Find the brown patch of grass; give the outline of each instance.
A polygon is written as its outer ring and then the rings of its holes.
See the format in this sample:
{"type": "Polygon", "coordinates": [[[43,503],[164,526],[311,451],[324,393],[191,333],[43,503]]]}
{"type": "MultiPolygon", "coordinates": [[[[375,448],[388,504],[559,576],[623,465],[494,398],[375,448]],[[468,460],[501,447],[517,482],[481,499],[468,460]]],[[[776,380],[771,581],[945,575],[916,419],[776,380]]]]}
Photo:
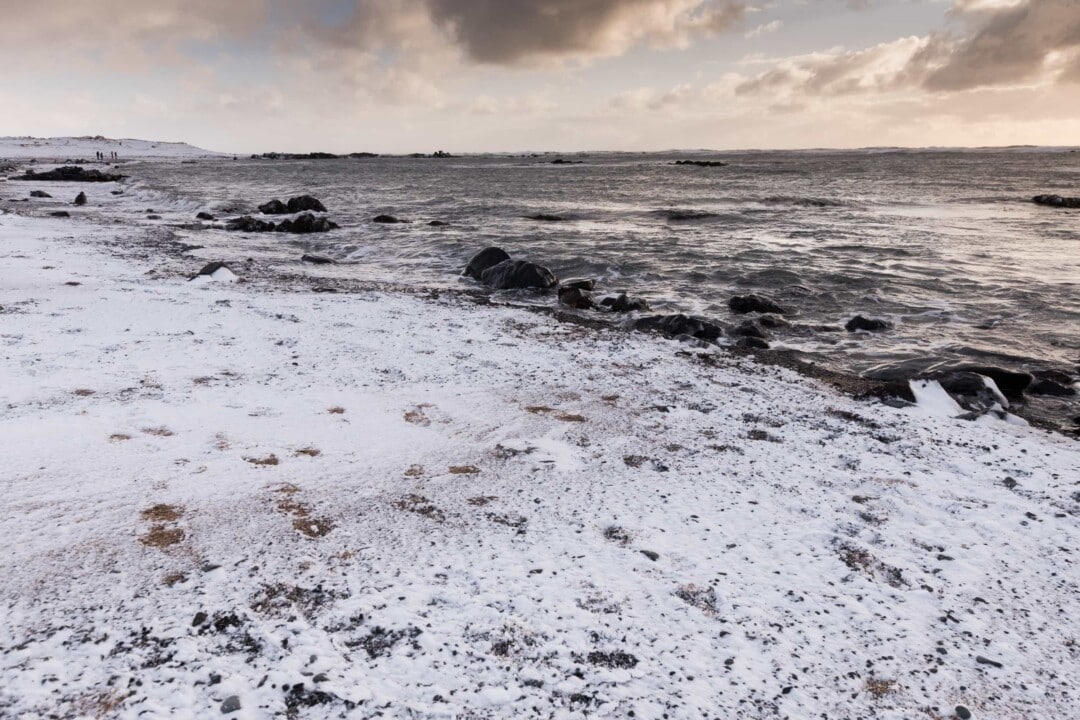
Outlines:
{"type": "Polygon", "coordinates": [[[497,500],[498,498],[494,496],[478,496],[467,499],[469,505],[476,507],[483,507],[497,500]]]}
{"type": "Polygon", "coordinates": [[[896,680],[889,679],[869,678],[865,684],[865,688],[868,693],[878,701],[891,693],[897,684],[896,680]]]}
{"type": "Polygon", "coordinates": [[[449,473],[456,475],[471,475],[480,473],[480,469],[474,466],[468,465],[462,466],[453,466],[449,467],[449,473]]]}
{"type": "Polygon", "coordinates": [[[647,457],[636,455],[628,455],[623,458],[623,461],[626,466],[633,468],[640,468],[648,459],[647,457]]]}
{"type": "Polygon", "coordinates": [[[307,447],[296,450],[294,454],[298,457],[300,456],[315,457],[321,455],[321,451],[319,449],[312,447],[307,447]]]}
{"type": "Polygon", "coordinates": [[[120,433],[110,435],[109,440],[113,442],[118,442],[130,440],[133,438],[129,435],[120,433]]]}
{"type": "Polygon", "coordinates": [[[619,400],[621,396],[616,394],[606,395],[601,396],[601,400],[605,402],[613,404],[619,400]]]}
{"type": "Polygon", "coordinates": [[[249,463],[258,466],[276,466],[281,463],[275,454],[270,454],[269,456],[262,458],[245,457],[244,459],[249,463]]]}
{"type": "Polygon", "coordinates": [[[163,427],[151,428],[144,428],[142,432],[146,434],[161,437],[172,437],[175,433],[167,427],[161,426],[163,427]]]}
{"type": "Polygon", "coordinates": [[[231,445],[227,437],[224,433],[218,433],[215,437],[214,447],[220,451],[225,451],[230,449],[231,445]]]}
{"type": "Polygon", "coordinates": [[[424,412],[425,409],[433,406],[427,404],[416,405],[415,408],[404,413],[404,417],[405,421],[411,424],[422,426],[430,426],[431,422],[424,412]]]}
{"type": "Polygon", "coordinates": [[[176,506],[164,504],[157,504],[142,511],[141,515],[144,520],[155,522],[176,522],[184,513],[184,508],[180,506],[176,506]]]}
{"type": "Polygon", "coordinates": [[[178,572],[167,574],[163,579],[163,585],[170,588],[187,580],[186,574],[178,572]]]}
{"type": "Polygon", "coordinates": [[[532,414],[547,414],[555,411],[552,408],[545,406],[526,406],[526,411],[532,414]]]}
{"type": "Polygon", "coordinates": [[[134,694],[134,692],[123,693],[117,690],[111,690],[86,696],[78,699],[74,703],[76,711],[82,717],[104,718],[114,716],[126,700],[134,694]]]}
{"type": "Polygon", "coordinates": [[[177,528],[168,528],[162,524],[155,524],[147,534],[140,538],[140,542],[147,546],[159,549],[164,549],[177,544],[183,541],[185,537],[184,530],[177,528]]]}
{"type": "Polygon", "coordinates": [[[337,406],[328,409],[328,413],[332,414],[336,414],[338,415],[343,414],[346,412],[344,408],[337,406]]]}
{"type": "Polygon", "coordinates": [[[202,376],[194,378],[192,382],[196,385],[206,386],[211,384],[215,378],[211,376],[202,376]]]}
{"type": "Polygon", "coordinates": [[[96,391],[91,389],[81,388],[73,391],[73,394],[80,397],[87,397],[95,395],[96,391]]]}
{"type": "Polygon", "coordinates": [[[559,413],[556,417],[556,419],[564,422],[569,422],[582,423],[586,421],[585,417],[579,414],[559,413]]]}
{"type": "Polygon", "coordinates": [[[335,528],[335,524],[329,519],[313,517],[310,507],[295,498],[302,491],[297,485],[285,484],[274,490],[279,496],[276,502],[276,507],[278,511],[284,514],[293,516],[293,528],[310,538],[320,538],[326,536],[335,528]]]}
{"type": "Polygon", "coordinates": [[[310,538],[320,538],[325,536],[331,532],[334,528],[334,524],[329,520],[305,516],[295,518],[293,522],[293,528],[310,538]]]}
{"type": "Polygon", "coordinates": [[[404,473],[404,477],[415,478],[424,476],[425,471],[424,467],[420,465],[411,465],[404,473]]]}
{"type": "Polygon", "coordinates": [[[445,522],[445,513],[440,509],[431,503],[426,497],[413,494],[409,494],[404,496],[394,503],[394,507],[404,511],[418,514],[440,523],[445,522]]]}

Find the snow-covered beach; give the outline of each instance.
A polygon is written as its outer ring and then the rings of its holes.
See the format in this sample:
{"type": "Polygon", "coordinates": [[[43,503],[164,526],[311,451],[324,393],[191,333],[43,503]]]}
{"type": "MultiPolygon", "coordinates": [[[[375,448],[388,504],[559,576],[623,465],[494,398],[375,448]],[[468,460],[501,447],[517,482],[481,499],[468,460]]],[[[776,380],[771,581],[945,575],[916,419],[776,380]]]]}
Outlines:
{"type": "Polygon", "coordinates": [[[1080,659],[1076,554],[1080,546],[1080,444],[1064,436],[996,421],[975,423],[848,398],[788,370],[662,338],[557,322],[551,315],[476,301],[467,294],[414,292],[348,281],[348,266],[313,267],[243,242],[186,252],[162,229],[0,214],[0,325],[3,339],[2,586],[0,597],[0,717],[324,717],[951,718],[960,706],[975,717],[1069,717],[1078,705],[1080,659]],[[188,282],[208,260],[230,260],[243,282],[188,282]]]}

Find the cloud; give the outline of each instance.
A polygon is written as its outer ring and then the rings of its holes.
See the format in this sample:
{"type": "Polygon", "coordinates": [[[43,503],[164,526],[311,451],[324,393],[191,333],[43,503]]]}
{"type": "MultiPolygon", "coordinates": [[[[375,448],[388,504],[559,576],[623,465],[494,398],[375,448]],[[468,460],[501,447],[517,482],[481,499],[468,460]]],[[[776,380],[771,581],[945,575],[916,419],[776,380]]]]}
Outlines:
{"type": "Polygon", "coordinates": [[[783,24],[781,20],[777,19],[770,22],[759,25],[744,34],[745,38],[750,39],[765,34],[776,32],[783,24]]]}

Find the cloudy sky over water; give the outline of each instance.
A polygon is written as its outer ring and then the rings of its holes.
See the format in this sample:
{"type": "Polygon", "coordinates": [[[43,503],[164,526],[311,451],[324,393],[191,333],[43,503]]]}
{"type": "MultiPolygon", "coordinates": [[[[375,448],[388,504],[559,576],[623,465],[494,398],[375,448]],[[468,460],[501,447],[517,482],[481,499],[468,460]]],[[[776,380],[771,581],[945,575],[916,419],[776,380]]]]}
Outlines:
{"type": "Polygon", "coordinates": [[[0,135],[102,135],[182,140],[224,151],[479,151],[603,149],[746,148],[1043,144],[1080,144],[1080,0],[323,0],[0,0],[0,60],[0,135]]]}

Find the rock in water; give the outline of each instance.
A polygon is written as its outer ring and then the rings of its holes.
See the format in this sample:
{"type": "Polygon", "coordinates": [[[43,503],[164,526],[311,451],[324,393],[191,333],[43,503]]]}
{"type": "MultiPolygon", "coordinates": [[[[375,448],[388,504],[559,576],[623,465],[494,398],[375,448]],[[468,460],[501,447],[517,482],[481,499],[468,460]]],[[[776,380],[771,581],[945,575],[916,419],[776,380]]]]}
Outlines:
{"type": "Polygon", "coordinates": [[[30,197],[35,198],[53,198],[50,194],[46,192],[38,190],[30,191],[30,197]]]}
{"type": "Polygon", "coordinates": [[[241,232],[273,232],[277,226],[272,222],[264,221],[248,216],[233,218],[227,221],[226,228],[228,231],[241,232]]]}
{"type": "Polygon", "coordinates": [[[612,312],[623,313],[645,311],[651,308],[646,300],[638,298],[629,298],[626,293],[621,293],[616,297],[607,297],[602,300],[600,304],[609,308],[612,312]]]}
{"type": "Polygon", "coordinates": [[[29,170],[22,176],[14,177],[9,179],[24,181],[99,182],[114,182],[122,180],[126,176],[106,174],[95,169],[87,170],[79,166],[65,166],[49,171],[38,173],[33,170],[29,170]]]}
{"type": "Polygon", "coordinates": [[[66,211],[55,211],[50,213],[50,216],[54,217],[63,218],[70,218],[70,213],[66,211]]]}
{"type": "Polygon", "coordinates": [[[467,266],[462,274],[477,280],[481,280],[482,273],[486,270],[502,262],[510,259],[509,254],[501,248],[495,247],[488,247],[474,255],[469,261],[467,266]]]}
{"type": "Polygon", "coordinates": [[[734,335],[742,337],[750,337],[765,340],[769,335],[752,320],[746,320],[732,331],[734,335]]]}
{"type": "Polygon", "coordinates": [[[861,315],[857,315],[848,322],[844,327],[850,332],[862,331],[873,332],[878,332],[888,330],[892,328],[892,324],[886,320],[875,318],[867,318],[861,315]]]}
{"type": "Polygon", "coordinates": [[[516,261],[507,259],[481,272],[481,281],[485,284],[496,289],[522,289],[529,288],[548,289],[557,285],[557,280],[553,273],[547,268],[531,262],[520,260],[516,261]]]}
{"type": "Polygon", "coordinates": [[[317,199],[309,195],[304,195],[291,198],[288,202],[287,207],[288,212],[292,213],[305,212],[326,212],[325,206],[317,199]]]}
{"type": "Polygon", "coordinates": [[[286,205],[279,200],[274,199],[258,207],[259,211],[264,214],[273,215],[288,214],[289,211],[286,205]]]}
{"type": "Polygon", "coordinates": [[[205,212],[200,212],[196,215],[196,219],[206,221],[212,221],[216,219],[212,214],[205,212]]]}
{"type": "Polygon", "coordinates": [[[314,264],[335,264],[335,260],[324,256],[312,254],[304,254],[301,259],[302,262],[306,262],[314,264]]]}
{"type": "Polygon", "coordinates": [[[544,222],[560,222],[565,221],[564,217],[552,214],[541,213],[536,215],[528,216],[528,219],[544,222]]]}
{"type": "Polygon", "coordinates": [[[760,338],[751,336],[740,337],[735,345],[739,348],[758,350],[768,350],[770,347],[769,343],[760,338]]]}
{"type": "Polygon", "coordinates": [[[595,307],[595,303],[592,295],[588,290],[576,287],[561,288],[561,286],[558,295],[559,303],[566,306],[576,309],[591,309],[595,307]]]}
{"type": "Polygon", "coordinates": [[[429,226],[434,227],[441,227],[448,226],[450,223],[440,220],[433,220],[428,223],[429,226]]]}
{"type": "Polygon", "coordinates": [[[330,221],[324,217],[317,217],[311,213],[303,213],[291,220],[284,220],[275,228],[275,232],[299,234],[321,233],[330,231],[339,227],[337,224],[330,221]]]}
{"type": "Polygon", "coordinates": [[[1033,198],[1033,202],[1037,204],[1058,208],[1080,209],[1080,197],[1063,197],[1058,195],[1048,194],[1040,195],[1033,198]]]}
{"type": "Polygon", "coordinates": [[[1027,388],[1028,395],[1036,395],[1062,397],[1074,396],[1078,393],[1073,387],[1059,383],[1049,379],[1042,379],[1027,388]]]}
{"type": "Polygon", "coordinates": [[[782,314],[787,314],[786,310],[781,306],[775,302],[767,298],[753,294],[745,296],[738,296],[732,297],[729,301],[729,307],[735,314],[746,314],[755,312],[760,313],[782,314]]]}
{"type": "Polygon", "coordinates": [[[970,720],[972,717],[972,713],[965,706],[959,705],[955,709],[955,713],[959,720],[970,720]]]}
{"type": "Polygon", "coordinates": [[[714,341],[723,335],[723,330],[720,326],[704,319],[677,314],[665,316],[651,316],[638,319],[634,325],[635,329],[641,331],[654,331],[671,336],[686,335],[703,340],[714,341]]]}
{"type": "Polygon", "coordinates": [[[560,280],[559,284],[560,290],[579,289],[589,291],[595,290],[596,283],[595,279],[575,278],[570,279],[560,280]]]}
{"type": "Polygon", "coordinates": [[[84,192],[80,192],[75,198],[74,203],[77,206],[84,206],[87,202],[87,197],[84,192]]]}
{"type": "Polygon", "coordinates": [[[394,216],[382,214],[377,216],[372,219],[372,222],[383,224],[399,224],[407,222],[394,216]]]}
{"type": "Polygon", "coordinates": [[[956,370],[974,373],[991,378],[1003,394],[1010,399],[1022,399],[1023,392],[1030,386],[1034,379],[1030,373],[1012,371],[990,366],[965,365],[954,368],[956,370]]]}

